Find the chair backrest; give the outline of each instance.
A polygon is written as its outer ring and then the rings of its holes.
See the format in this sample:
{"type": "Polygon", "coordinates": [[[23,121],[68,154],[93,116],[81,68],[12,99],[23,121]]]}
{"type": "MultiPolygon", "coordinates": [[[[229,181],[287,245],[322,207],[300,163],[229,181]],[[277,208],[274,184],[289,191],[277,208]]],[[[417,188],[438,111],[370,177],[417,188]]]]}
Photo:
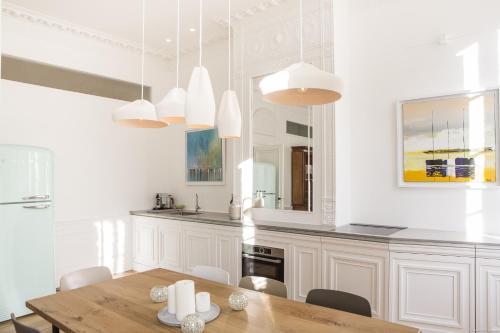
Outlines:
{"type": "Polygon", "coordinates": [[[101,266],[97,266],[80,270],[66,274],[61,277],[60,284],[60,290],[65,291],[82,287],[89,285],[98,283],[112,279],[112,275],[108,267],[101,266]]]}
{"type": "Polygon", "coordinates": [[[202,265],[193,267],[191,275],[201,278],[228,285],[230,277],[228,272],[220,268],[208,266],[200,266],[202,265]]]}
{"type": "Polygon", "coordinates": [[[11,313],[11,319],[14,326],[15,330],[16,333],[40,333],[42,332],[36,329],[21,323],[18,321],[13,313],[11,313]]]}
{"type": "Polygon", "coordinates": [[[323,289],[316,289],[309,291],[305,303],[313,304],[338,310],[352,313],[368,317],[372,317],[371,307],[368,300],[360,296],[342,291],[323,289]]]}
{"type": "Polygon", "coordinates": [[[246,276],[241,279],[239,283],[239,287],[251,290],[253,290],[280,297],[287,298],[287,287],[283,282],[279,281],[269,278],[257,276],[246,276]]]}

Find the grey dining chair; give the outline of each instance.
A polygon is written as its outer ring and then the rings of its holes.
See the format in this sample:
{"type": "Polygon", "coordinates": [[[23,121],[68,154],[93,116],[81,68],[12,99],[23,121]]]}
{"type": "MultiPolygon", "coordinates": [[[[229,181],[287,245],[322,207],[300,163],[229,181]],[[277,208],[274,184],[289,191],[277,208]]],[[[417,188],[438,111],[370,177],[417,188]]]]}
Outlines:
{"type": "Polygon", "coordinates": [[[191,275],[208,280],[224,284],[229,285],[230,276],[228,272],[220,268],[209,266],[204,266],[198,265],[200,266],[194,266],[192,270],[191,275]]]}
{"type": "Polygon", "coordinates": [[[239,287],[251,290],[257,291],[276,296],[280,297],[287,298],[287,287],[283,282],[279,281],[269,278],[257,276],[246,276],[241,279],[239,283],[239,287]]]}
{"type": "Polygon", "coordinates": [[[319,289],[314,289],[308,292],[306,299],[306,303],[317,305],[364,316],[371,317],[372,315],[370,303],[363,297],[353,294],[337,290],[319,289]]]}
{"type": "Polygon", "coordinates": [[[103,282],[112,279],[112,274],[108,267],[102,266],[97,266],[80,270],[63,275],[60,280],[60,290],[65,291],[74,289],[97,283],[103,282]]]}
{"type": "Polygon", "coordinates": [[[10,316],[15,329],[15,332],[18,333],[41,333],[41,331],[26,325],[18,321],[13,312],[10,316]]]}

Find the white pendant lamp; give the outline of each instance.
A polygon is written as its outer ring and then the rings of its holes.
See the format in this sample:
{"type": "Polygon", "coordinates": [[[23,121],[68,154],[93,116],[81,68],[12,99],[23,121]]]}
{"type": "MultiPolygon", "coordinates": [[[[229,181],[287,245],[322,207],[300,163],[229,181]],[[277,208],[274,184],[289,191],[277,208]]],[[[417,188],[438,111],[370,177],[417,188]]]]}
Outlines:
{"type": "Polygon", "coordinates": [[[304,62],[303,47],[303,25],[302,0],[299,0],[300,4],[300,62],[292,65],[277,73],[267,76],[261,81],[259,85],[264,99],[272,103],[286,105],[304,106],[309,105],[321,105],[335,102],[342,97],[343,84],[341,79],[332,73],[324,71],[310,64],[304,62]]]}
{"type": "Polygon", "coordinates": [[[219,138],[230,139],[239,138],[241,135],[241,114],[238,99],[235,91],[231,90],[231,0],[228,0],[229,4],[228,9],[228,89],[224,92],[217,117],[218,131],[219,138]]]}
{"type": "Polygon", "coordinates": [[[180,124],[185,122],[185,113],[186,91],[179,87],[179,71],[180,51],[179,47],[180,33],[180,0],[177,0],[177,55],[176,53],[177,61],[177,70],[176,87],[170,90],[168,93],[156,106],[159,119],[169,124],[180,124]]]}
{"type": "Polygon", "coordinates": [[[144,100],[144,54],[145,16],[145,0],[142,0],[142,43],[141,66],[141,99],[135,101],[127,104],[115,110],[112,115],[112,118],[115,123],[125,126],[137,128],[161,128],[167,126],[167,124],[158,120],[155,108],[153,104],[146,100],[144,100]]]}
{"type": "Polygon", "coordinates": [[[213,128],[215,120],[215,100],[212,86],[208,71],[205,67],[202,66],[202,20],[203,0],[200,0],[199,35],[199,45],[200,49],[199,56],[199,66],[194,68],[190,80],[187,91],[185,115],[187,127],[190,129],[200,129],[213,128]]]}

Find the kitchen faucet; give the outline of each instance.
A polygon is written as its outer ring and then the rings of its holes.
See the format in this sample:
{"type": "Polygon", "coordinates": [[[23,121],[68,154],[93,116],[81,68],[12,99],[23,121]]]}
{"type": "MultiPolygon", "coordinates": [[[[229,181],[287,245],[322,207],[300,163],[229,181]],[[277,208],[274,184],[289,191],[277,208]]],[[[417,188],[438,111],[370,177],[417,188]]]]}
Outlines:
{"type": "Polygon", "coordinates": [[[201,208],[199,205],[199,200],[198,200],[199,198],[197,192],[195,195],[196,197],[195,210],[196,215],[201,208]]]}

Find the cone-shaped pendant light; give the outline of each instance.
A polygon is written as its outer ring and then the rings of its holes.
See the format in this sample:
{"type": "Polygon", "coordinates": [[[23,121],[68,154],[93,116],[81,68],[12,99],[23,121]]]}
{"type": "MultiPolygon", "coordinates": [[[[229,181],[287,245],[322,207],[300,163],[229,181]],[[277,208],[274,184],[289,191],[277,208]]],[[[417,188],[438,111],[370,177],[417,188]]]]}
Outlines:
{"type": "Polygon", "coordinates": [[[167,124],[158,120],[155,108],[153,104],[146,100],[144,100],[144,54],[145,16],[145,0],[142,0],[142,43],[141,66],[141,99],[135,101],[127,104],[115,110],[112,115],[112,118],[115,123],[125,126],[139,128],[159,128],[167,126],[167,124]]]}
{"type": "Polygon", "coordinates": [[[200,49],[199,60],[199,66],[194,68],[190,80],[188,87],[186,101],[186,124],[189,129],[200,129],[213,128],[215,120],[215,102],[213,90],[209,74],[206,68],[202,66],[202,22],[203,0],[200,0],[199,35],[199,45],[200,49]]]}
{"type": "Polygon", "coordinates": [[[235,91],[231,90],[231,0],[228,0],[229,3],[228,8],[228,89],[224,92],[217,117],[218,131],[219,138],[229,139],[238,138],[241,136],[241,114],[238,99],[235,91]]]}
{"type": "Polygon", "coordinates": [[[264,99],[272,103],[278,104],[299,106],[328,104],[336,101],[342,97],[343,84],[341,79],[333,74],[322,70],[310,64],[304,63],[303,48],[303,15],[302,11],[303,7],[302,0],[299,0],[300,4],[300,62],[292,65],[277,73],[267,76],[261,81],[259,85],[264,99]]]}
{"type": "Polygon", "coordinates": [[[156,105],[158,116],[160,120],[170,124],[179,124],[185,122],[185,113],[186,91],[179,87],[179,73],[180,51],[179,45],[180,37],[180,0],[177,0],[177,49],[176,53],[177,61],[176,87],[170,90],[166,96],[156,105]]]}

